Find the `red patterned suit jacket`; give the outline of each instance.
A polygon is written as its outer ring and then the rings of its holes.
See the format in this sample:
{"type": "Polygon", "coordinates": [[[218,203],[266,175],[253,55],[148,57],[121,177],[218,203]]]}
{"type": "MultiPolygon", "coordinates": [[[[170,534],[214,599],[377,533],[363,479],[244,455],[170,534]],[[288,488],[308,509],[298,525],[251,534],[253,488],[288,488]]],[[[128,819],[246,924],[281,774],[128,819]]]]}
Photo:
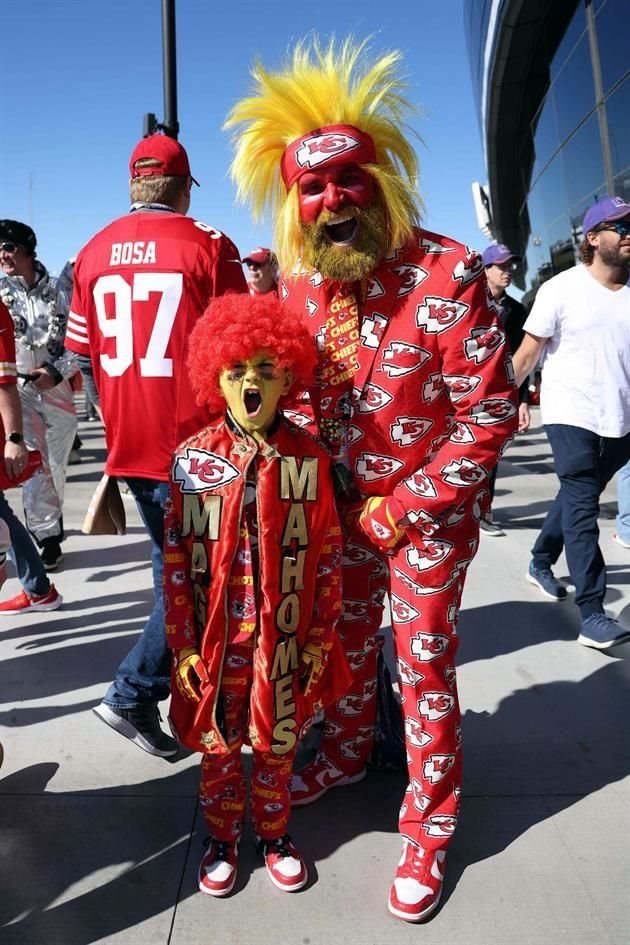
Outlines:
{"type": "MultiPolygon", "coordinates": [[[[487,286],[481,257],[458,242],[427,231],[417,229],[410,244],[388,255],[371,275],[360,311],[360,336],[349,436],[350,466],[362,495],[393,495],[400,501],[415,529],[410,530],[424,584],[439,585],[452,574],[456,561],[469,562],[476,548],[479,515],[488,497],[486,478],[517,427],[517,396],[510,354],[487,286]]],[[[283,279],[279,290],[282,302],[302,315],[321,348],[328,307],[338,285],[313,272],[283,279]]],[[[310,396],[317,419],[322,392],[315,387],[310,396]]]]}
{"type": "Polygon", "coordinates": [[[262,447],[224,419],[183,442],[174,455],[170,477],[171,497],[165,520],[164,573],[166,640],[173,650],[196,645],[210,676],[199,703],[189,702],[173,684],[170,717],[179,739],[194,750],[222,754],[227,750],[217,713],[226,647],[232,632],[243,619],[243,612],[229,613],[228,589],[242,525],[247,471],[256,462],[256,504],[259,568],[252,610],[245,618],[255,621],[254,675],[250,701],[249,736],[254,747],[280,755],[293,749],[303,724],[346,691],[352,678],[335,628],[341,610],[340,529],[335,509],[328,453],[310,433],[281,418],[262,447]],[[321,650],[322,662],[306,695],[300,676],[300,655],[307,644],[321,650]]]}

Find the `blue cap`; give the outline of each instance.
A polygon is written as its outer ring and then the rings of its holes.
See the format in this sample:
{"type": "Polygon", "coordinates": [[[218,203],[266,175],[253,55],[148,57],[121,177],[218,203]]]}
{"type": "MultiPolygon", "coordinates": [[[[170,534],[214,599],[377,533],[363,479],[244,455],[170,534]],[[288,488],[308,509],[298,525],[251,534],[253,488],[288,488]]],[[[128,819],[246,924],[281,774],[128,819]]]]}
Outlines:
{"type": "Polygon", "coordinates": [[[520,261],[522,257],[512,252],[508,246],[504,244],[493,244],[483,252],[482,260],[485,267],[496,264],[502,264],[511,260],[520,261]]]}
{"type": "Polygon", "coordinates": [[[594,204],[587,210],[583,220],[583,233],[585,234],[604,222],[613,221],[623,218],[630,215],[630,205],[621,198],[616,196],[604,195],[594,204]]]}

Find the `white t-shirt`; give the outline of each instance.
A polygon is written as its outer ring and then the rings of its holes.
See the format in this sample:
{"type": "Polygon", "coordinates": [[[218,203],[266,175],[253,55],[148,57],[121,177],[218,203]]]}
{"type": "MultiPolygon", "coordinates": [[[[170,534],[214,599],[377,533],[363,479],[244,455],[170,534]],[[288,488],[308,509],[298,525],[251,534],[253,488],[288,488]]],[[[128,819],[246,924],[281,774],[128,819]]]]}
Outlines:
{"type": "Polygon", "coordinates": [[[621,437],[630,431],[630,281],[618,291],[610,290],[597,281],[585,266],[580,265],[557,275],[540,287],[530,314],[524,325],[524,331],[549,340],[542,351],[541,414],[544,424],[560,423],[583,428],[605,437],[621,437]]]}

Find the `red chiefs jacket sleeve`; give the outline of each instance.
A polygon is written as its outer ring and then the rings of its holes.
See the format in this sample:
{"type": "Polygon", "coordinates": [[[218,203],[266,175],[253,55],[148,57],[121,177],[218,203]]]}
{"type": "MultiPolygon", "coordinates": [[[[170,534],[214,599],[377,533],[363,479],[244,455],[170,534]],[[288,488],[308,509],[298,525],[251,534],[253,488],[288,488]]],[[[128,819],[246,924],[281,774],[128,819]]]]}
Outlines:
{"type": "MultiPolygon", "coordinates": [[[[396,486],[392,494],[401,504],[412,522],[439,522],[447,518],[462,505],[471,502],[517,429],[517,395],[510,356],[503,331],[497,320],[496,307],[491,302],[480,258],[476,253],[470,252],[455,262],[450,279],[450,297],[463,316],[437,335],[443,383],[452,405],[455,424],[450,433],[437,438],[427,463],[396,486]]],[[[416,314],[416,323],[422,326],[430,304],[426,297],[416,314]]]]}

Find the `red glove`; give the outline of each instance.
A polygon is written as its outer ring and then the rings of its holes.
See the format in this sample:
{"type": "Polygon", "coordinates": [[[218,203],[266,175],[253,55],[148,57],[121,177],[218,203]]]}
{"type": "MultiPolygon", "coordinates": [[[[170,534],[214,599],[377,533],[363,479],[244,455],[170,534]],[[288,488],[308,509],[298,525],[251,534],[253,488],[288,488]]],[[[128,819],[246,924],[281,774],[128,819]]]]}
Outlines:
{"type": "Polygon", "coordinates": [[[375,547],[384,552],[391,552],[406,536],[406,530],[397,524],[405,518],[406,513],[400,502],[391,496],[386,497],[371,497],[366,500],[359,518],[359,525],[375,547]]]}

